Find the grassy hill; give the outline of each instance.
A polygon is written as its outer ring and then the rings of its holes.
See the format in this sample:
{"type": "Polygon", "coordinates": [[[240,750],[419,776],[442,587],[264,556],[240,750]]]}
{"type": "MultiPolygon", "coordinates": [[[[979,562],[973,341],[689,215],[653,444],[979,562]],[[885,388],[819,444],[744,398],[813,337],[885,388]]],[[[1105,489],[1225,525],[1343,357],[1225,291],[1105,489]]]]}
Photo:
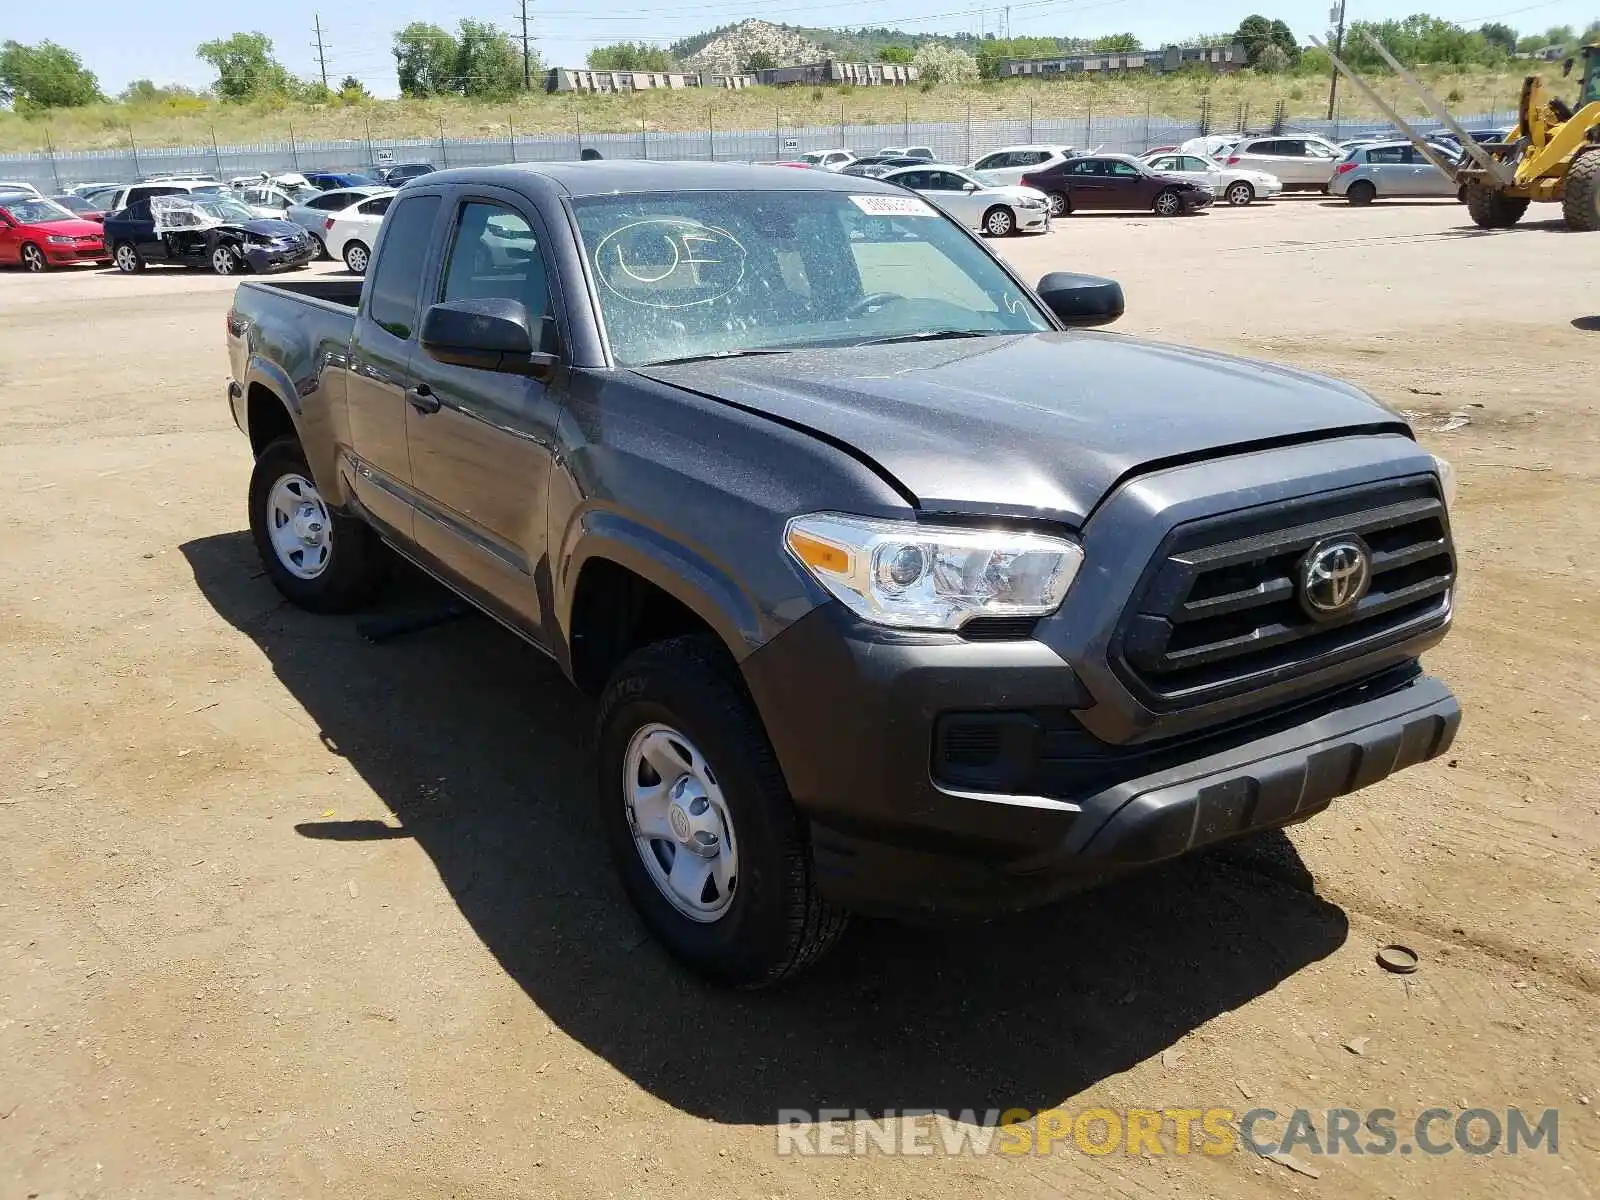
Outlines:
{"type": "MultiPolygon", "coordinates": [[[[1265,122],[1281,98],[1289,118],[1318,118],[1326,112],[1327,78],[1246,73],[1225,77],[1185,75],[1049,82],[1006,81],[961,88],[757,88],[739,92],[686,90],[600,96],[531,94],[503,106],[455,99],[372,101],[351,105],[231,104],[195,97],[151,105],[104,104],[51,112],[46,120],[0,111],[0,152],[43,151],[48,139],[58,150],[128,147],[130,128],[139,145],[210,145],[213,134],[222,145],[339,139],[507,136],[512,125],[519,134],[636,131],[771,130],[777,115],[785,128],[939,121],[1025,120],[1030,110],[1038,117],[1144,115],[1195,121],[1203,95],[1209,96],[1214,128],[1225,128],[1246,105],[1252,126],[1265,122]]],[[[1424,81],[1457,113],[1469,114],[1514,108],[1522,70],[1423,70],[1424,81]]],[[[1341,111],[1347,122],[1374,121],[1377,112],[1347,88],[1341,88],[1341,111]]],[[[1376,85],[1403,113],[1422,113],[1392,78],[1376,85]]],[[[1556,69],[1545,74],[1564,96],[1571,92],[1556,69]]]]}

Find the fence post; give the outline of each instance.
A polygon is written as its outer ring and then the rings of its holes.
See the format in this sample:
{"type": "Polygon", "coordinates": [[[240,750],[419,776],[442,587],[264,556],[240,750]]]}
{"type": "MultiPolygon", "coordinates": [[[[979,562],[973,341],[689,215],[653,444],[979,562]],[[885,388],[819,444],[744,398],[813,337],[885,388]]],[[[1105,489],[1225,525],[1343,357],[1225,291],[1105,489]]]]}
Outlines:
{"type": "Polygon", "coordinates": [[[220,150],[217,143],[214,126],[208,126],[209,132],[213,147],[213,153],[217,174],[219,179],[224,178],[224,173],[220,156],[220,150]]]}
{"type": "Polygon", "coordinates": [[[1091,149],[1093,144],[1092,125],[1093,114],[1092,101],[1087,104],[1086,119],[1086,131],[1085,138],[1086,148],[1091,149]]]}
{"type": "Polygon", "coordinates": [[[1143,146],[1146,151],[1150,150],[1151,102],[1147,96],[1146,109],[1144,123],[1143,146]]]}
{"type": "Polygon", "coordinates": [[[715,162],[715,139],[714,116],[714,105],[708,105],[708,135],[709,157],[710,161],[715,162]]]}
{"type": "Polygon", "coordinates": [[[842,148],[845,144],[845,126],[844,105],[841,103],[839,107],[839,144],[842,148]]]}
{"type": "Polygon", "coordinates": [[[439,140],[441,156],[441,167],[448,167],[448,154],[442,117],[438,120],[439,128],[439,140]]]}
{"type": "Polygon", "coordinates": [[[574,102],[573,112],[575,127],[576,148],[574,158],[581,157],[583,139],[581,125],[581,115],[574,102]]]}
{"type": "Polygon", "coordinates": [[[298,172],[299,168],[297,146],[295,137],[292,125],[288,125],[288,129],[291,148],[291,156],[294,169],[298,172]]]}
{"type": "Polygon", "coordinates": [[[1034,128],[1034,99],[1030,96],[1028,103],[1028,133],[1027,140],[1031,143],[1035,141],[1034,128]]]}
{"type": "Polygon", "coordinates": [[[903,143],[908,147],[910,142],[909,123],[909,98],[907,97],[904,102],[903,135],[903,143]]]}
{"type": "Polygon", "coordinates": [[[516,135],[514,124],[514,115],[508,113],[508,135],[510,146],[511,160],[513,163],[517,162],[516,135]]]}
{"type": "Polygon", "coordinates": [[[1241,106],[1239,118],[1238,132],[1242,134],[1247,132],[1250,105],[1248,100],[1244,100],[1241,106]]]}
{"type": "Polygon", "coordinates": [[[377,167],[374,148],[372,142],[369,119],[364,118],[364,123],[365,137],[368,153],[368,165],[374,169],[378,168],[377,167]]]}
{"type": "Polygon", "coordinates": [[[640,121],[641,149],[641,157],[648,162],[648,147],[646,127],[646,122],[645,118],[641,116],[640,121]]]}
{"type": "Polygon", "coordinates": [[[47,126],[44,132],[48,154],[50,161],[56,192],[62,191],[58,166],[55,158],[52,140],[47,126]]]}
{"type": "Polygon", "coordinates": [[[966,116],[965,139],[964,161],[969,162],[973,160],[972,147],[972,107],[970,101],[966,108],[966,116]]]}

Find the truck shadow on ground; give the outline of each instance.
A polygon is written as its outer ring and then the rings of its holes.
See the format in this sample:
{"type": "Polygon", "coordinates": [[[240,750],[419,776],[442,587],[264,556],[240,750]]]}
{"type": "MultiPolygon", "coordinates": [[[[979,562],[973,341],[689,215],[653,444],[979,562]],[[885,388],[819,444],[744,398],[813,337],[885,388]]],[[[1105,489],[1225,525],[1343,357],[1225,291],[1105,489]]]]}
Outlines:
{"type": "MultiPolygon", "coordinates": [[[[348,844],[332,849],[358,857],[364,841],[410,836],[428,853],[462,915],[503,967],[551,1022],[644,1088],[686,1112],[725,1123],[768,1124],[784,1109],[1047,1108],[1157,1053],[1202,1023],[1255,998],[1339,947],[1348,935],[1344,912],[1319,898],[1292,844],[1279,833],[1129,879],[1055,907],[993,923],[930,928],[861,921],[818,969],[784,990],[733,994],[701,984],[670,961],[633,918],[610,869],[594,812],[589,736],[592,711],[547,660],[486,619],[472,616],[376,646],[363,639],[353,618],[315,617],[285,605],[262,575],[248,534],[239,531],[183,544],[198,587],[218,613],[262,650],[285,689],[317,723],[325,743],[353,766],[400,822],[312,822],[295,827],[301,836],[348,844]]],[[[434,584],[405,573],[381,607],[385,614],[435,611],[451,603],[434,584]]]]}

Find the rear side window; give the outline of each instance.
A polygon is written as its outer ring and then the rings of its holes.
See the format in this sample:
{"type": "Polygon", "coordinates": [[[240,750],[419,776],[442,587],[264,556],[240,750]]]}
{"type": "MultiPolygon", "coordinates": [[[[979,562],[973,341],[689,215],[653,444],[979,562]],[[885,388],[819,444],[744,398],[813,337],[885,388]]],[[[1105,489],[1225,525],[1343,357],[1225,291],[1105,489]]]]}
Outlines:
{"type": "Polygon", "coordinates": [[[331,210],[345,206],[351,203],[351,198],[348,194],[334,193],[330,193],[314,198],[307,202],[307,207],[319,210],[331,210]]]}
{"type": "Polygon", "coordinates": [[[362,215],[371,216],[384,216],[388,211],[393,201],[393,197],[385,196],[363,203],[358,210],[362,215]]]}
{"type": "Polygon", "coordinates": [[[1407,162],[1409,157],[1406,152],[1410,147],[1388,146],[1369,149],[1366,153],[1366,161],[1371,164],[1395,164],[1407,162]]]}
{"type": "Polygon", "coordinates": [[[383,252],[376,257],[376,269],[372,277],[368,311],[373,321],[396,338],[410,339],[416,320],[419,282],[429,249],[429,237],[441,202],[438,196],[406,197],[386,219],[387,230],[383,240],[383,252]]]}

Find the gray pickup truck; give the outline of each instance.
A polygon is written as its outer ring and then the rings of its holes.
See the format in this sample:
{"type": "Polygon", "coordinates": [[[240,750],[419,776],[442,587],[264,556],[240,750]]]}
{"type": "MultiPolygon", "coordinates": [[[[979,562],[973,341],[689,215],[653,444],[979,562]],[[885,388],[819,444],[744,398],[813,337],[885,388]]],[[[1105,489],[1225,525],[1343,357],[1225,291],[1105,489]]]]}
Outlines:
{"type": "Polygon", "coordinates": [[[1031,288],[959,225],[909,192],[869,179],[777,167],[591,162],[444,171],[407,184],[387,216],[365,281],[242,282],[228,318],[231,410],[255,453],[248,518],[268,576],[289,600],[318,612],[349,611],[373,598],[394,553],[413,562],[550,656],[597,703],[598,814],[623,885],[647,925],[677,956],[719,981],[759,987],[803,969],[836,940],[850,911],[984,914],[1036,905],[1132,868],[1312,816],[1337,798],[1444,751],[1461,719],[1453,694],[1418,664],[1450,626],[1455,572],[1448,465],[1418,447],[1404,420],[1356,388],[1292,370],[1083,329],[1121,315],[1122,291],[1110,281],[1058,273],[1031,288]]]}

